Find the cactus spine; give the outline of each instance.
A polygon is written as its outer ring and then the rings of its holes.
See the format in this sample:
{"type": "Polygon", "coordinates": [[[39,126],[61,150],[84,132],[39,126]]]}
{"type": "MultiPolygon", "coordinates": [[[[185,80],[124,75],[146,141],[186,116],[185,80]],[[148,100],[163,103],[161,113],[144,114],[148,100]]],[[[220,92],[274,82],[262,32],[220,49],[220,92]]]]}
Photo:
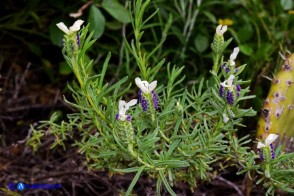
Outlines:
{"type": "Polygon", "coordinates": [[[283,145],[286,151],[293,151],[294,147],[293,143],[294,131],[294,53],[287,58],[285,60],[280,70],[272,80],[271,88],[262,108],[261,117],[258,124],[257,134],[258,138],[262,139],[266,138],[268,134],[273,133],[279,135],[278,143],[283,145]]]}

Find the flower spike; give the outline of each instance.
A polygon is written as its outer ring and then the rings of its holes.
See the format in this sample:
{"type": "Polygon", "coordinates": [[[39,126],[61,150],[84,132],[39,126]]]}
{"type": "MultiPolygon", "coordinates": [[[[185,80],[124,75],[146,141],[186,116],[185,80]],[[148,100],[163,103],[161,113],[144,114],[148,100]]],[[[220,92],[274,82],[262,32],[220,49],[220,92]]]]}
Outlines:
{"type": "Polygon", "coordinates": [[[259,155],[261,160],[269,160],[270,158],[273,159],[276,157],[273,145],[272,143],[278,138],[278,135],[276,134],[269,134],[267,138],[265,139],[265,143],[259,142],[258,141],[257,147],[259,155]],[[270,153],[271,155],[271,156],[269,155],[270,153]]]}
{"type": "Polygon", "coordinates": [[[259,149],[267,146],[271,146],[269,145],[272,144],[278,137],[278,135],[276,134],[269,134],[267,138],[265,139],[265,143],[259,142],[258,143],[257,148],[259,149]]]}
{"type": "Polygon", "coordinates": [[[223,87],[227,87],[228,89],[232,90],[234,86],[233,87],[233,82],[235,78],[235,76],[234,75],[230,75],[228,79],[221,83],[220,83],[223,87]]]}
{"type": "Polygon", "coordinates": [[[124,120],[130,121],[131,119],[130,115],[126,115],[126,112],[130,107],[135,105],[136,103],[137,105],[137,99],[134,99],[129,102],[127,104],[125,101],[121,100],[119,102],[119,112],[116,116],[116,120],[117,120],[126,121],[124,120]]]}
{"type": "Polygon", "coordinates": [[[156,87],[157,85],[157,81],[154,81],[149,84],[147,81],[142,81],[138,76],[135,80],[136,85],[142,90],[142,92],[147,94],[152,92],[156,87]]]}

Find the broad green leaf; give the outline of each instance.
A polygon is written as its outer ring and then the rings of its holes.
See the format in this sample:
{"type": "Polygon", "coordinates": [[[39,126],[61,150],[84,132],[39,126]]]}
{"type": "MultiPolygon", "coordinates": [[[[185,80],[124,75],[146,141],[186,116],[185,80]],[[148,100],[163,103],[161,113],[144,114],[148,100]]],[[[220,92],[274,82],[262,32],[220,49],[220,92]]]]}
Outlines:
{"type": "Polygon", "coordinates": [[[52,42],[54,44],[58,46],[62,46],[62,42],[64,35],[64,34],[56,25],[56,24],[61,21],[53,20],[55,21],[52,21],[49,27],[49,35],[52,42]]]}
{"type": "Polygon", "coordinates": [[[117,20],[123,23],[129,23],[131,21],[130,18],[128,10],[117,1],[115,0],[104,0],[102,4],[102,7],[112,16],[117,20]]]}
{"type": "Polygon", "coordinates": [[[208,48],[209,44],[209,39],[207,38],[208,37],[201,34],[198,34],[195,39],[194,42],[196,49],[201,53],[203,52],[208,48]]]}
{"type": "Polygon", "coordinates": [[[251,56],[253,52],[253,48],[248,44],[243,44],[239,46],[241,52],[246,55],[249,56],[251,56]]]}
{"type": "Polygon", "coordinates": [[[94,33],[93,38],[97,39],[97,38],[101,37],[104,31],[105,27],[105,19],[103,15],[99,9],[94,5],[92,5],[90,9],[90,11],[88,19],[89,23],[90,23],[89,28],[90,32],[93,31],[94,31],[94,33]]]}
{"type": "Polygon", "coordinates": [[[117,30],[121,29],[123,24],[122,23],[117,21],[113,21],[111,22],[107,21],[106,26],[108,29],[113,30],[117,30]]]}
{"type": "Polygon", "coordinates": [[[237,33],[238,39],[241,41],[239,42],[244,42],[250,40],[252,37],[254,33],[254,30],[252,26],[249,23],[239,29],[237,33]]]}

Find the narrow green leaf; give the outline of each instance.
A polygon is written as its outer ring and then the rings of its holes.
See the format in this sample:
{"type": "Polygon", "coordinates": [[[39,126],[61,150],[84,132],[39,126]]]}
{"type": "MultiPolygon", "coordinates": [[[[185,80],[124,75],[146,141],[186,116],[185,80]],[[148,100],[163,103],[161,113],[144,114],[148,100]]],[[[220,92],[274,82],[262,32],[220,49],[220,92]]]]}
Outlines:
{"type": "Polygon", "coordinates": [[[130,195],[133,189],[133,188],[138,180],[141,174],[145,167],[146,166],[141,166],[138,170],[138,171],[134,177],[129,187],[128,188],[127,193],[126,191],[126,196],[130,195]]]}
{"type": "Polygon", "coordinates": [[[121,169],[114,168],[111,170],[118,172],[126,173],[130,173],[137,172],[139,169],[139,167],[131,167],[133,168],[121,169]]]}
{"type": "Polygon", "coordinates": [[[99,79],[99,89],[101,89],[103,84],[104,77],[108,66],[109,61],[111,57],[111,53],[109,52],[105,61],[104,62],[103,67],[101,73],[101,75],[99,79]]]}
{"type": "Polygon", "coordinates": [[[188,162],[179,160],[160,160],[162,161],[157,161],[157,164],[156,162],[155,167],[159,167],[163,166],[175,168],[181,168],[190,166],[190,164],[188,162]]]}
{"type": "Polygon", "coordinates": [[[163,171],[159,171],[160,177],[162,181],[165,186],[165,187],[169,193],[173,196],[176,196],[176,194],[171,188],[164,175],[163,171]]]}

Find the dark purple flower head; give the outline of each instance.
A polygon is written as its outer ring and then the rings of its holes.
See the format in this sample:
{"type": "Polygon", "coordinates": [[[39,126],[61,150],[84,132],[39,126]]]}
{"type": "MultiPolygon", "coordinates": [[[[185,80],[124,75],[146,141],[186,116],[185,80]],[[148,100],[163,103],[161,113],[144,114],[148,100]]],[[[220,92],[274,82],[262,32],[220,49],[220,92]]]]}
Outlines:
{"type": "Polygon", "coordinates": [[[126,120],[130,122],[131,120],[131,116],[129,115],[128,114],[126,120]]]}
{"type": "Polygon", "coordinates": [[[223,97],[224,95],[224,88],[221,84],[219,90],[219,92],[220,96],[223,97]]]}
{"type": "Polygon", "coordinates": [[[77,45],[80,46],[80,36],[78,32],[77,35],[77,45]]]}
{"type": "Polygon", "coordinates": [[[118,120],[119,118],[119,114],[116,114],[115,119],[118,120]]]}
{"type": "Polygon", "coordinates": [[[236,85],[236,96],[239,96],[240,94],[241,87],[238,83],[238,85],[236,85]]]}
{"type": "Polygon", "coordinates": [[[264,159],[263,153],[261,149],[256,149],[258,150],[258,154],[259,154],[261,160],[263,161],[264,159]]]}
{"type": "Polygon", "coordinates": [[[238,68],[235,68],[235,73],[239,72],[238,71],[238,68]]]}
{"type": "Polygon", "coordinates": [[[275,152],[273,146],[273,144],[270,144],[271,154],[272,159],[275,159],[275,152]]]}
{"type": "Polygon", "coordinates": [[[226,99],[229,104],[232,105],[233,105],[234,101],[233,95],[231,91],[227,91],[226,99]]]}
{"type": "Polygon", "coordinates": [[[226,66],[226,63],[223,63],[221,67],[223,70],[226,66]]]}
{"type": "Polygon", "coordinates": [[[230,67],[226,67],[225,70],[226,73],[230,72],[230,67]]]}
{"type": "Polygon", "coordinates": [[[158,102],[156,94],[153,90],[152,93],[151,91],[152,95],[154,106],[157,111],[158,108],[158,102]]]}
{"type": "Polygon", "coordinates": [[[147,111],[148,107],[148,103],[146,99],[143,97],[142,98],[141,103],[143,111],[147,111]]]}
{"type": "Polygon", "coordinates": [[[140,89],[138,92],[138,102],[141,103],[142,99],[142,91],[140,89]]]}

